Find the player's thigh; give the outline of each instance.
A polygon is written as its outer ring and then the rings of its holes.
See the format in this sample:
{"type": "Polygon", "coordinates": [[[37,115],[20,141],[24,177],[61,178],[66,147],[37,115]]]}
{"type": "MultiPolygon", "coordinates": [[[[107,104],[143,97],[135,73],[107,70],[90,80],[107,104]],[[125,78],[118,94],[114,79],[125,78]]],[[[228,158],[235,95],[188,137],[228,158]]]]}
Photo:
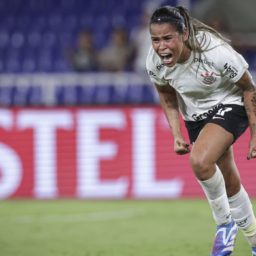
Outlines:
{"type": "Polygon", "coordinates": [[[232,134],[224,129],[224,128],[216,124],[208,123],[204,127],[201,131],[198,137],[193,145],[191,153],[191,162],[195,161],[198,164],[208,165],[215,164],[232,144],[234,139],[232,134]]]}

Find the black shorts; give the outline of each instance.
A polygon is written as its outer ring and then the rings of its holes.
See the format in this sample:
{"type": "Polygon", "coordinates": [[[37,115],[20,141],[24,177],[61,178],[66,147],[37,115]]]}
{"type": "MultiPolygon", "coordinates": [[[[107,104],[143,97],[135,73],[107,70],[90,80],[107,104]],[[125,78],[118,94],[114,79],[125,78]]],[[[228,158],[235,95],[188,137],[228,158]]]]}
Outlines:
{"type": "Polygon", "coordinates": [[[195,142],[201,130],[204,126],[205,124],[210,123],[214,123],[222,127],[227,131],[233,134],[233,139],[234,137],[233,143],[237,140],[242,133],[247,129],[248,125],[248,118],[244,107],[239,105],[229,104],[231,105],[223,105],[206,118],[202,120],[198,121],[185,121],[186,128],[187,128],[190,140],[191,143],[195,142]]]}

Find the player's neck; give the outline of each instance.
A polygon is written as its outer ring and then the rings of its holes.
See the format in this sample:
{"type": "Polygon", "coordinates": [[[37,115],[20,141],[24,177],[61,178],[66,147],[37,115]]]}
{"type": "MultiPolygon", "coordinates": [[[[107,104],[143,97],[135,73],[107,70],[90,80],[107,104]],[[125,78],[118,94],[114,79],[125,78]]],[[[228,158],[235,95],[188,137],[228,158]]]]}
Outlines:
{"type": "Polygon", "coordinates": [[[184,45],[180,58],[178,62],[178,63],[182,63],[181,64],[187,61],[189,58],[191,54],[191,50],[185,45],[184,45]]]}

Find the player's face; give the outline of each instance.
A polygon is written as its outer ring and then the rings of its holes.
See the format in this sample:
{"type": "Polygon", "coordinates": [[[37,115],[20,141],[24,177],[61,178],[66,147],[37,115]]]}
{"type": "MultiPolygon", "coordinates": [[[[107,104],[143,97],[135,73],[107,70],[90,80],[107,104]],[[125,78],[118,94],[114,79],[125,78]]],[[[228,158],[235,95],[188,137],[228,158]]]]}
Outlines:
{"type": "Polygon", "coordinates": [[[166,66],[171,67],[177,63],[181,63],[185,61],[189,58],[190,54],[190,50],[186,47],[185,42],[188,38],[188,34],[186,30],[181,35],[172,24],[166,23],[156,24],[158,23],[153,23],[150,27],[150,31],[152,43],[154,49],[161,59],[163,64],[166,66]]]}

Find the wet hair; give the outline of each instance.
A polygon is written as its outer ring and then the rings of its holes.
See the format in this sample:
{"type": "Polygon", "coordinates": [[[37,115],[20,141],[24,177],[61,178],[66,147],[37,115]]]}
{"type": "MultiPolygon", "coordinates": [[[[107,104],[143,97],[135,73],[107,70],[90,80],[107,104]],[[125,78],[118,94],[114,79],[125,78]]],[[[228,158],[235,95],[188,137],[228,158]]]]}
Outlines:
{"type": "Polygon", "coordinates": [[[190,16],[188,12],[184,7],[180,6],[175,7],[169,6],[164,6],[155,10],[151,17],[150,21],[150,25],[153,24],[159,24],[168,23],[175,26],[176,30],[181,34],[187,29],[189,34],[188,40],[186,42],[187,47],[191,50],[200,53],[204,51],[209,50],[209,46],[210,42],[207,39],[205,33],[203,33],[202,39],[199,41],[196,35],[201,31],[209,32],[213,34],[218,38],[228,43],[228,40],[221,35],[218,31],[198,20],[190,16]]]}

